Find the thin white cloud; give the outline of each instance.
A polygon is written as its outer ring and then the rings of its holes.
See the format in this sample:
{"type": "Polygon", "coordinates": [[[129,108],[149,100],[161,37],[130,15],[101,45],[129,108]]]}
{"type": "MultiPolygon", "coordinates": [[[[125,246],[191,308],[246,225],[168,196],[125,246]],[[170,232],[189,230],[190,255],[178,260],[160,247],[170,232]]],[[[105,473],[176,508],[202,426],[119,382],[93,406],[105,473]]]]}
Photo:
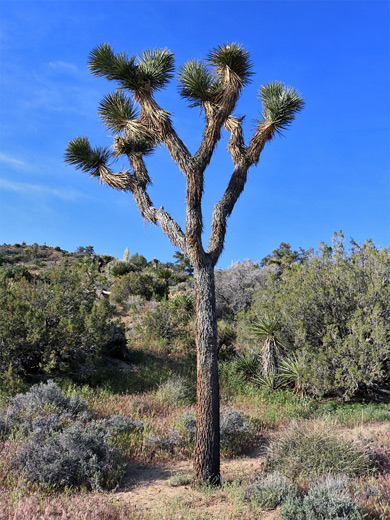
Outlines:
{"type": "Polygon", "coordinates": [[[78,70],[77,66],[71,63],[62,61],[52,61],[48,63],[49,67],[54,70],[60,72],[71,73],[73,74],[78,72],[78,70]]]}
{"type": "Polygon", "coordinates": [[[46,197],[53,197],[68,201],[74,201],[85,197],[80,191],[66,188],[57,189],[42,185],[28,183],[11,181],[4,179],[0,179],[0,188],[6,190],[15,192],[24,195],[30,195],[46,197]]]}
{"type": "Polygon", "coordinates": [[[7,164],[16,168],[20,168],[25,169],[29,168],[29,164],[28,164],[24,161],[19,159],[0,152],[0,162],[3,163],[7,164]]]}

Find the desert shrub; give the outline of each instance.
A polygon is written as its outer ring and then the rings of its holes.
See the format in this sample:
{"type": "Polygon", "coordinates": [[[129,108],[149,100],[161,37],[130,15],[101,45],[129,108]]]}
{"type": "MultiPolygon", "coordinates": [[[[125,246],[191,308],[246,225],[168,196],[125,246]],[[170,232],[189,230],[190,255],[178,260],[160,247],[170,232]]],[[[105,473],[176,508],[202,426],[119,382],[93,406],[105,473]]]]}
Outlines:
{"type": "Polygon", "coordinates": [[[261,270],[257,264],[249,260],[244,262],[238,262],[225,270],[216,269],[215,276],[216,303],[218,318],[231,319],[238,313],[250,308],[256,284],[260,282],[265,278],[267,270],[261,270]]]}
{"type": "Polygon", "coordinates": [[[148,264],[147,260],[144,256],[137,253],[136,253],[130,257],[128,261],[133,267],[135,271],[142,271],[148,264]]]}
{"type": "Polygon", "coordinates": [[[151,300],[152,298],[161,299],[168,295],[168,288],[167,284],[157,278],[145,273],[135,272],[129,272],[126,274],[116,279],[110,289],[112,301],[119,304],[124,304],[128,303],[129,299],[134,296],[139,296],[144,298],[147,300],[151,300]]]}
{"type": "Polygon", "coordinates": [[[4,438],[13,432],[17,432],[41,436],[51,431],[59,431],[70,419],[81,418],[86,414],[86,418],[90,418],[87,412],[87,403],[77,395],[70,397],[66,397],[60,390],[55,382],[49,380],[46,384],[42,383],[31,387],[29,392],[22,394],[18,394],[9,400],[7,407],[0,410],[0,433],[4,438]]]}
{"type": "Polygon", "coordinates": [[[279,511],[279,515],[281,520],[307,520],[305,511],[303,505],[303,501],[301,497],[297,496],[288,496],[281,506],[279,511]]]}
{"type": "Polygon", "coordinates": [[[273,473],[251,483],[246,489],[244,495],[244,500],[250,500],[253,504],[262,509],[273,509],[281,505],[289,497],[295,497],[297,494],[297,488],[285,477],[276,473],[273,473]]]}
{"type": "Polygon", "coordinates": [[[329,478],[324,481],[314,486],[303,499],[295,498],[287,500],[282,506],[280,510],[280,514],[281,520],[363,520],[364,516],[357,505],[345,492],[346,482],[329,478]]]}
{"type": "Polygon", "coordinates": [[[239,339],[249,341],[249,326],[258,317],[268,313],[277,316],[280,320],[281,330],[292,350],[298,354],[304,369],[300,383],[315,395],[338,394],[348,399],[359,392],[370,392],[390,386],[390,249],[377,249],[371,241],[366,241],[362,247],[352,242],[352,248],[349,252],[343,244],[343,237],[340,233],[333,238],[333,247],[322,244],[318,251],[306,260],[292,265],[277,275],[270,273],[257,287],[250,310],[241,316],[239,326],[239,339]]]}
{"type": "Polygon", "coordinates": [[[24,520],[49,520],[47,519],[63,520],[128,520],[133,517],[134,508],[133,504],[118,503],[117,499],[112,495],[104,493],[84,493],[70,494],[66,493],[58,494],[54,494],[48,493],[44,495],[39,492],[30,493],[17,500],[12,499],[12,494],[0,491],[0,518],[24,520]]]}
{"type": "Polygon", "coordinates": [[[180,429],[187,441],[193,443],[195,439],[196,429],[196,415],[193,411],[188,411],[181,416],[179,420],[180,425],[180,429]]]}
{"type": "MultiPolygon", "coordinates": [[[[227,408],[220,411],[220,435],[221,449],[228,454],[232,454],[240,452],[248,443],[252,429],[251,424],[244,414],[234,409],[227,408]]],[[[179,421],[182,434],[187,441],[191,443],[194,442],[196,430],[196,416],[194,412],[187,412],[181,416],[179,421]]]]}
{"type": "Polygon", "coordinates": [[[390,474],[383,475],[378,475],[376,478],[369,481],[361,479],[354,482],[353,496],[355,500],[366,514],[368,519],[383,520],[388,520],[390,517],[390,474]]]}
{"type": "Polygon", "coordinates": [[[297,262],[301,262],[308,257],[307,256],[310,251],[306,251],[301,248],[299,252],[291,249],[291,245],[282,241],[277,249],[273,250],[272,255],[269,254],[261,260],[260,265],[261,267],[272,266],[276,267],[280,273],[285,269],[289,267],[293,264],[297,262]]]}
{"type": "Polygon", "coordinates": [[[101,359],[106,346],[111,344],[114,338],[124,338],[123,326],[113,320],[114,310],[105,298],[96,301],[96,294],[94,281],[97,276],[94,272],[87,272],[88,267],[81,264],[70,267],[63,265],[54,267],[41,276],[31,278],[10,279],[8,269],[4,267],[0,268],[0,379],[8,372],[16,376],[55,374],[65,373],[77,379],[87,379],[94,364],[101,359]]]}
{"type": "Polygon", "coordinates": [[[121,470],[115,446],[121,447],[125,440],[143,430],[143,423],[121,415],[113,415],[103,420],[94,420],[92,413],[87,410],[87,404],[78,394],[67,397],[52,380],[46,384],[34,385],[28,393],[18,395],[10,399],[8,405],[0,415],[0,425],[4,437],[12,433],[19,442],[20,448],[14,457],[11,466],[15,475],[21,473],[26,480],[50,487],[84,486],[91,488],[113,487],[120,476],[121,470]]]}
{"type": "Polygon", "coordinates": [[[188,380],[180,376],[172,377],[160,385],[155,393],[155,397],[158,402],[165,407],[170,407],[178,405],[180,406],[191,403],[195,401],[195,390],[188,380]]]}
{"type": "Polygon", "coordinates": [[[152,455],[159,451],[163,451],[173,453],[175,448],[178,446],[180,439],[179,433],[175,430],[170,430],[167,434],[159,436],[153,434],[146,437],[144,441],[145,446],[152,455]]]}
{"type": "Polygon", "coordinates": [[[140,327],[147,337],[159,339],[162,338],[169,340],[174,336],[178,326],[179,318],[178,314],[173,312],[167,302],[162,302],[160,306],[153,310],[148,312],[142,321],[140,327]]]}
{"type": "Polygon", "coordinates": [[[266,465],[268,470],[280,472],[295,481],[300,480],[304,481],[311,478],[331,473],[335,475],[347,475],[351,476],[367,474],[372,467],[368,453],[354,442],[340,438],[326,431],[326,425],[321,428],[294,424],[283,436],[273,442],[268,449],[266,465]]]}
{"type": "Polygon", "coordinates": [[[40,484],[44,486],[57,488],[85,486],[92,489],[111,488],[116,484],[120,476],[120,467],[117,461],[117,455],[114,448],[110,444],[109,440],[110,436],[101,423],[93,421],[85,425],[77,422],[59,432],[53,432],[45,438],[33,438],[20,449],[15,462],[15,469],[22,472],[25,478],[30,482],[40,484]]]}
{"type": "Polygon", "coordinates": [[[196,359],[196,343],[194,331],[190,329],[191,330],[181,330],[179,335],[175,339],[175,351],[180,352],[185,356],[189,358],[196,359]]]}
{"type": "Polygon", "coordinates": [[[87,404],[78,394],[70,397],[65,396],[58,386],[53,380],[50,380],[46,383],[42,383],[32,386],[29,391],[23,394],[19,394],[9,399],[9,404],[11,409],[20,411],[21,410],[41,410],[48,406],[53,407],[59,410],[63,410],[71,413],[72,416],[75,416],[81,412],[86,410],[87,404]]]}
{"type": "Polygon", "coordinates": [[[238,452],[247,445],[249,436],[251,432],[251,426],[249,421],[245,415],[241,412],[232,408],[226,408],[221,410],[220,419],[220,431],[221,447],[229,452],[238,452]]]}
{"type": "Polygon", "coordinates": [[[143,427],[143,423],[140,421],[134,420],[130,418],[123,415],[116,414],[111,416],[102,422],[104,426],[112,435],[116,435],[127,434],[132,432],[141,430],[143,427]]]}
{"type": "Polygon", "coordinates": [[[11,264],[1,270],[1,280],[4,281],[10,280],[17,281],[23,280],[29,281],[33,280],[33,276],[25,266],[16,264],[14,265],[11,264]]]}
{"type": "Polygon", "coordinates": [[[106,271],[107,275],[113,278],[119,277],[129,273],[135,270],[133,266],[129,261],[123,260],[114,260],[107,264],[106,271]]]}
{"type": "Polygon", "coordinates": [[[142,321],[140,326],[142,331],[146,336],[158,339],[162,338],[168,340],[180,335],[183,331],[183,327],[187,326],[193,315],[193,299],[192,295],[179,295],[169,300],[162,301],[160,305],[153,310],[148,312],[142,321]]]}

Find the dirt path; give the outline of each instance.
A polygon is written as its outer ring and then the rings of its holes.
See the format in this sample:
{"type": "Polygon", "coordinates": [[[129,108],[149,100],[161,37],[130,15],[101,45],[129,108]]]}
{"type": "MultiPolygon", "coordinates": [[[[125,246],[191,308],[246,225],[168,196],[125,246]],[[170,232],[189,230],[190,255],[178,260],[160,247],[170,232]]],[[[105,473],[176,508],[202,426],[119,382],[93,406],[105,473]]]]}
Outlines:
{"type": "MultiPolygon", "coordinates": [[[[137,510],[147,511],[156,507],[156,503],[160,501],[173,501],[182,499],[193,503],[198,502],[203,511],[218,519],[218,512],[229,506],[223,499],[223,494],[219,490],[213,500],[213,493],[209,493],[206,499],[203,491],[194,489],[190,483],[186,484],[185,479],[186,474],[190,478],[192,470],[192,461],[182,461],[173,464],[155,467],[139,466],[130,467],[122,485],[116,494],[116,498],[121,501],[133,504],[137,510]],[[174,485],[173,476],[182,475],[184,482],[180,485],[174,485]]],[[[257,450],[246,456],[240,458],[221,461],[221,473],[225,482],[245,480],[253,477],[260,471],[263,460],[264,462],[263,450],[257,450]]]]}

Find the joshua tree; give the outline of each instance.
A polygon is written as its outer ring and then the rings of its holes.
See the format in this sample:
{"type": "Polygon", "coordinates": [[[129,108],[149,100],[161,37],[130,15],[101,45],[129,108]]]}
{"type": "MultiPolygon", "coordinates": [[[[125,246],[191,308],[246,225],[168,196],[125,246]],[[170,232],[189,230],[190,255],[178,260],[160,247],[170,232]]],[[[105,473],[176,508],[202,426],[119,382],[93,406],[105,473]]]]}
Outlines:
{"type": "Polygon", "coordinates": [[[118,89],[104,97],[99,107],[99,113],[106,127],[114,133],[112,150],[101,147],[92,148],[87,137],[77,137],[69,143],[65,157],[66,161],[115,189],[131,192],[142,216],[154,225],[159,224],[174,246],[188,257],[194,269],[197,359],[197,423],[194,462],[195,474],[199,480],[214,483],[220,482],[219,427],[219,389],[217,359],[217,324],[215,304],[214,269],[224,245],[227,221],[246,183],[248,168],[258,163],[260,154],[267,142],[287,128],[303,105],[303,100],[297,91],[278,82],[269,83],[260,87],[259,96],[263,106],[261,117],[248,144],[244,141],[242,125],[243,119],[232,115],[242,89],[251,80],[252,68],[249,53],[240,45],[232,43],[214,48],[204,62],[196,60],[188,61],[178,69],[179,92],[191,105],[204,111],[205,123],[202,142],[195,154],[191,153],[175,131],[169,114],[158,105],[154,97],[155,92],[165,87],[174,74],[174,56],[170,51],[157,49],[145,51],[137,57],[115,52],[105,42],[91,51],[88,62],[91,73],[117,83],[118,89]],[[186,178],[186,212],[185,231],[181,228],[165,209],[154,207],[147,190],[150,179],[144,160],[159,144],[164,144],[186,178]],[[221,136],[222,126],[230,134],[228,148],[234,163],[234,168],[228,185],[220,201],[215,205],[212,216],[212,231],[207,247],[203,248],[201,236],[203,224],[201,206],[205,171],[221,136]],[[126,155],[131,166],[128,170],[115,173],[110,165],[110,159],[126,155]]]}

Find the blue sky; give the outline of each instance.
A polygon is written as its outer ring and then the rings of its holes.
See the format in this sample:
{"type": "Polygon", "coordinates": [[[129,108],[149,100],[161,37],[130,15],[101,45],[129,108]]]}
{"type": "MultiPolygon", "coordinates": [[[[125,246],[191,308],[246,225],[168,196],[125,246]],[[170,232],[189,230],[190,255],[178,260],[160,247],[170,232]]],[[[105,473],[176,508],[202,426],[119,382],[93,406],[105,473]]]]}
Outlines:
{"type": "MultiPolygon", "coordinates": [[[[1,213],[0,243],[39,242],[73,251],[80,245],[94,245],[95,251],[121,257],[125,248],[167,262],[175,251],[161,231],[142,220],[131,196],[100,186],[97,181],[63,163],[63,154],[69,140],[79,135],[87,135],[93,145],[111,145],[110,135],[97,117],[98,102],[116,86],[89,74],[86,64],[88,54],[98,43],[109,42],[116,50],[136,54],[147,48],[166,47],[175,53],[177,66],[192,58],[205,58],[210,49],[229,40],[241,43],[250,51],[256,74],[239,101],[235,114],[246,116],[245,136],[248,141],[261,106],[256,96],[260,85],[277,79],[300,90],[307,104],[283,138],[274,139],[264,150],[258,167],[250,170],[246,188],[230,218],[224,251],[218,265],[225,268],[233,261],[249,258],[258,261],[284,241],[296,248],[316,247],[321,240],[329,242],[333,232],[342,229],[346,237],[360,242],[370,237],[379,245],[390,246],[389,179],[389,5],[388,1],[153,1],[1,1],[1,135],[0,164],[1,213]]],[[[185,181],[163,147],[146,161],[154,184],[150,192],[155,207],[163,205],[184,227],[185,181]]],[[[173,114],[174,127],[193,153],[201,139],[203,116],[179,97],[175,80],[157,96],[159,103],[173,114]]],[[[206,175],[204,202],[205,239],[207,243],[212,208],[224,191],[233,167],[226,149],[227,139],[224,135],[206,175]]]]}

